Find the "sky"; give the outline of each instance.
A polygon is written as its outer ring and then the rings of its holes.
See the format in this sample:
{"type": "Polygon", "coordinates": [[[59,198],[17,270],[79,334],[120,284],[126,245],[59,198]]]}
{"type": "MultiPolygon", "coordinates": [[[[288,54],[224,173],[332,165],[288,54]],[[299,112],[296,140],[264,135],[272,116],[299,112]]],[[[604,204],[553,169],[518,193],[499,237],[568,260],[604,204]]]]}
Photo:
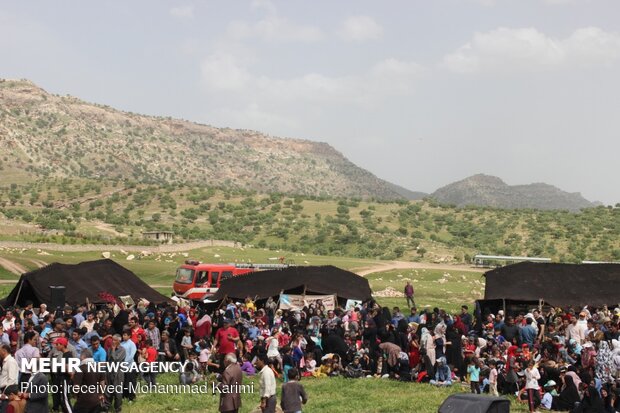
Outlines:
{"type": "Polygon", "coordinates": [[[620,201],[620,1],[616,0],[506,0],[274,1],[108,1],[92,2],[56,0],[0,2],[0,77],[30,79],[46,90],[142,114],[170,116],[221,127],[253,129],[274,136],[300,138],[329,143],[353,162],[382,178],[413,190],[431,192],[439,187],[477,173],[497,175],[510,185],[544,182],[610,205],[620,201]]]}

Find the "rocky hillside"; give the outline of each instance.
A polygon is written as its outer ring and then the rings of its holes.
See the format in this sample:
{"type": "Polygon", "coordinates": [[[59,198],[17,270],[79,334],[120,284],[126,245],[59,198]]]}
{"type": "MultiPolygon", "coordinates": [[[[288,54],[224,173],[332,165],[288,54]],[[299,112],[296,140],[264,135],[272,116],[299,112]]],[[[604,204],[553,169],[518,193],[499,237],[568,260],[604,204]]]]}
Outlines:
{"type": "Polygon", "coordinates": [[[555,209],[577,211],[582,208],[592,207],[597,205],[582,197],[580,193],[568,193],[548,184],[540,183],[535,183],[527,185],[518,185],[510,186],[497,177],[479,174],[443,187],[434,192],[431,197],[442,203],[460,206],[470,205],[495,207],[512,209],[521,208],[544,209],[550,210],[555,209]]]}
{"type": "Polygon", "coordinates": [[[52,95],[29,81],[0,80],[0,170],[8,181],[15,182],[44,177],[120,178],[161,184],[182,182],[241,188],[263,192],[281,192],[297,194],[391,199],[404,198],[391,185],[352,163],[328,144],[296,139],[280,139],[249,130],[236,130],[214,127],[168,118],[146,116],[124,112],[105,106],[84,102],[74,97],[52,95]]]}

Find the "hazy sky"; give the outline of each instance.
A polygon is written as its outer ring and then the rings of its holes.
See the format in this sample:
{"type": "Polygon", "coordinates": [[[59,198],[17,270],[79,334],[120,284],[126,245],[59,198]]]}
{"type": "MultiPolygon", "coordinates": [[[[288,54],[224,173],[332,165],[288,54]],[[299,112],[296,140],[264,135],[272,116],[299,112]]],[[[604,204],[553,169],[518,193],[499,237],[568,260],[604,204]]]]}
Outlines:
{"type": "Polygon", "coordinates": [[[273,135],[328,142],[357,164],[384,178],[413,190],[429,191],[478,172],[501,176],[509,185],[543,181],[606,203],[620,203],[620,0],[536,0],[304,1],[109,1],[89,2],[77,1],[7,1],[0,3],[0,77],[30,79],[47,90],[143,114],[168,115],[218,126],[253,129],[273,135]]]}

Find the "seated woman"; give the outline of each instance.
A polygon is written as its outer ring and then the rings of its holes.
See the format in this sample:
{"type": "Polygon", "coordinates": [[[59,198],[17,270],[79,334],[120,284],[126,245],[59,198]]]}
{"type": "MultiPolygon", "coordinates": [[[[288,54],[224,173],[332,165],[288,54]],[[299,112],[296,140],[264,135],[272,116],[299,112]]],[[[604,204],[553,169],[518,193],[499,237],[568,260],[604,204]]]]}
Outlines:
{"type": "Polygon", "coordinates": [[[434,379],[430,380],[430,384],[441,387],[447,387],[452,385],[452,376],[449,365],[448,367],[445,357],[440,357],[437,361],[435,368],[436,370],[434,379]]]}

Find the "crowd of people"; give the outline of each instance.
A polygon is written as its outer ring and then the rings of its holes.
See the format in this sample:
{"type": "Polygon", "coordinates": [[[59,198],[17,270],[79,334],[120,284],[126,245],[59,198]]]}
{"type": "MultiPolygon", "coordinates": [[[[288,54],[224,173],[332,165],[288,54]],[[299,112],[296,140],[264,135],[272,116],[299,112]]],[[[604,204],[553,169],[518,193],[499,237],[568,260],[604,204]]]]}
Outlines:
{"type": "MultiPolygon", "coordinates": [[[[619,332],[620,308],[537,308],[514,314],[485,314],[476,318],[466,305],[454,314],[437,308],[418,311],[411,293],[406,298],[407,310],[389,309],[370,301],[348,308],[326,308],[320,300],[298,310],[281,310],[273,298],[256,302],[249,297],[240,301],[226,300],[217,308],[205,308],[184,303],[179,305],[149,303],[144,300],[128,308],[115,299],[103,306],[68,306],[50,313],[44,303],[36,309],[30,304],[5,310],[0,327],[0,410],[8,412],[48,412],[48,395],[22,391],[21,383],[54,383],[62,391],[52,392],[52,410],[67,412],[121,411],[124,402],[132,402],[136,396],[128,384],[139,380],[156,385],[158,378],[156,373],[57,373],[50,376],[21,369],[21,360],[42,357],[58,358],[77,357],[86,362],[106,362],[121,361],[136,363],[183,362],[179,384],[193,384],[210,377],[223,386],[241,384],[244,376],[258,376],[261,412],[275,412],[277,403],[277,383],[281,380],[280,405],[284,412],[300,412],[308,398],[302,382],[336,376],[352,379],[388,379],[425,383],[430,386],[461,386],[471,392],[514,395],[532,411],[547,410],[592,413],[610,413],[620,411],[620,342],[619,332]],[[69,394],[68,383],[104,383],[121,385],[123,392],[69,394]]],[[[236,412],[241,406],[241,394],[224,392],[221,396],[220,412],[236,412]]]]}

